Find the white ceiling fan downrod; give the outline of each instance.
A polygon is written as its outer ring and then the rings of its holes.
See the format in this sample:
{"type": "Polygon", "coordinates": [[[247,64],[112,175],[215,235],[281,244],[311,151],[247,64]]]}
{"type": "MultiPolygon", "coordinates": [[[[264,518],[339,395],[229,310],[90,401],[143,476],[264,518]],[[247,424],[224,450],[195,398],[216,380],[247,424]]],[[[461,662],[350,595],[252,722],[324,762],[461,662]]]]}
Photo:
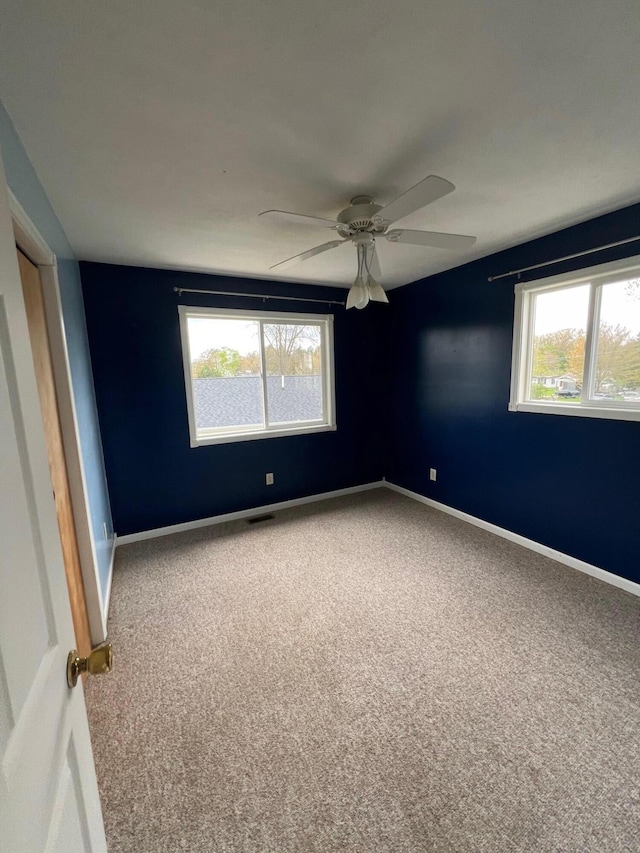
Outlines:
{"type": "Polygon", "coordinates": [[[358,264],[357,275],[349,292],[346,305],[347,310],[353,307],[359,310],[363,309],[371,301],[388,303],[387,295],[381,285],[376,281],[371,273],[371,266],[375,250],[375,238],[370,232],[359,232],[352,236],[352,241],[356,244],[358,264]]]}

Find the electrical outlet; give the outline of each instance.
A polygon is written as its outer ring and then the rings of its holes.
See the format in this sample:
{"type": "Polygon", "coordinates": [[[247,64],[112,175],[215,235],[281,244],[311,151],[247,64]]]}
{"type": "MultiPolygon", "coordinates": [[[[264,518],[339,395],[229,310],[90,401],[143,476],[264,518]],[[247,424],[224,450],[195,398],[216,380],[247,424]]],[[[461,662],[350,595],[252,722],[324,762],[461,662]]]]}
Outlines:
{"type": "Polygon", "coordinates": [[[272,473],[266,473],[265,482],[266,480],[266,485],[273,485],[274,483],[274,474],[272,473]]]}
{"type": "Polygon", "coordinates": [[[430,468],[429,471],[429,476],[431,481],[436,481],[437,477],[437,470],[434,468],[430,468]]]}

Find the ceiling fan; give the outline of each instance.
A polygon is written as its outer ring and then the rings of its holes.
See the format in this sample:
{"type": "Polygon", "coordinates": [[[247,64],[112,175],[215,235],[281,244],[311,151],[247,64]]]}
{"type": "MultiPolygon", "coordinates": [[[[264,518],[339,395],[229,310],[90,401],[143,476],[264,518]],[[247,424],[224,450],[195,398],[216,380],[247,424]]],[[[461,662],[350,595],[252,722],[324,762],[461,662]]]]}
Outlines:
{"type": "Polygon", "coordinates": [[[280,268],[300,262],[350,242],[356,245],[358,264],[357,276],[348,294],[346,308],[362,309],[371,301],[388,302],[387,294],[377,280],[382,275],[377,255],[375,237],[383,237],[390,242],[453,250],[469,248],[475,243],[477,237],[428,231],[397,229],[388,230],[393,223],[446,195],[456,189],[452,183],[440,177],[430,175],[385,206],[374,203],[371,197],[363,195],[352,198],[349,206],[340,212],[335,220],[280,210],[268,210],[258,214],[328,228],[336,231],[341,239],[332,240],[273,265],[270,269],[280,268]]]}

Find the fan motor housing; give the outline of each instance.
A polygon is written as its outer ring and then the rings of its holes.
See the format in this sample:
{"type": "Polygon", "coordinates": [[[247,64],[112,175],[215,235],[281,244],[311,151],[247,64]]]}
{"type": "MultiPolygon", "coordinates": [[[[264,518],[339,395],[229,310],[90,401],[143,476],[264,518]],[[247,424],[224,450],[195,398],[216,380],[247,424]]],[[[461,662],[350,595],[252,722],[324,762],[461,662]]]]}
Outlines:
{"type": "MultiPolygon", "coordinates": [[[[375,215],[382,209],[381,205],[374,204],[371,198],[367,196],[356,196],[351,201],[350,205],[339,213],[336,218],[338,222],[342,223],[345,227],[344,232],[349,233],[361,231],[377,231],[382,230],[379,222],[374,221],[375,215]]],[[[338,228],[341,233],[343,229],[338,228]]]]}

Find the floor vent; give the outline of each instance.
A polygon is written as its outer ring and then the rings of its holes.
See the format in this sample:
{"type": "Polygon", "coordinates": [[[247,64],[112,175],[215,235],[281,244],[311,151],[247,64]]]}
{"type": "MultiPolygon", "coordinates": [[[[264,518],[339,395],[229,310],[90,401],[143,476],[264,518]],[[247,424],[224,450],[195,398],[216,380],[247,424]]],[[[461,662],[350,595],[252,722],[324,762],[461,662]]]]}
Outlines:
{"type": "Polygon", "coordinates": [[[255,524],[271,520],[275,518],[274,514],[265,514],[265,515],[253,517],[246,520],[248,524],[255,524]]]}

